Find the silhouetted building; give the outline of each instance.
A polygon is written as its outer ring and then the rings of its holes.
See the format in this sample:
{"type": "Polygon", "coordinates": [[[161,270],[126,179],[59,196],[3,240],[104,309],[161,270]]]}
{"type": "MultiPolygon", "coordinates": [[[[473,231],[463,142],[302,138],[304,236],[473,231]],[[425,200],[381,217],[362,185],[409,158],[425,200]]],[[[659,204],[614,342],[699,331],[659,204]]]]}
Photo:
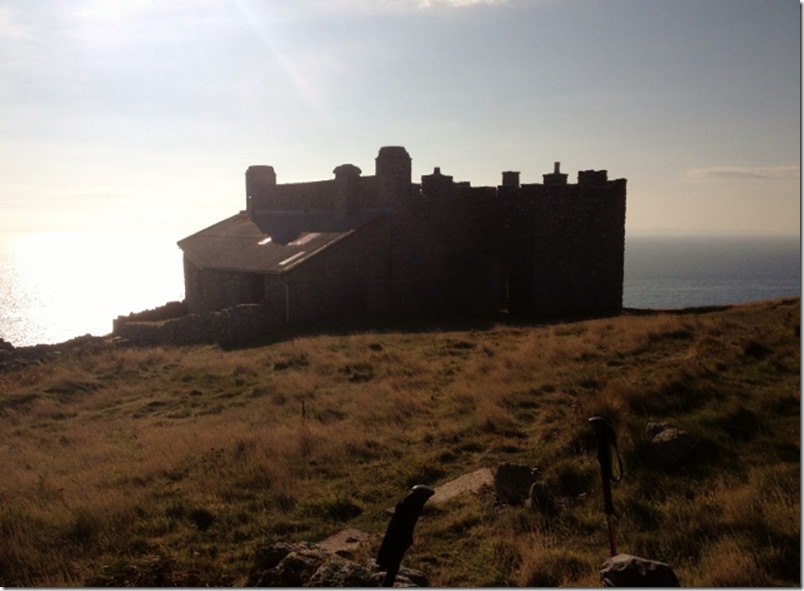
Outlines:
{"type": "Polygon", "coordinates": [[[580,171],[577,184],[569,184],[558,163],[541,184],[520,184],[519,172],[503,172],[500,187],[472,187],[436,170],[416,184],[411,180],[411,158],[403,147],[382,147],[377,157],[375,175],[363,177],[359,168],[348,163],[334,168],[334,179],[313,182],[278,184],[272,166],[250,166],[246,172],[246,210],[178,242],[184,253],[186,301],[190,313],[202,314],[246,303],[262,304],[265,328],[308,325],[324,321],[368,320],[463,312],[478,315],[496,315],[502,311],[533,318],[604,315],[622,310],[626,179],[608,181],[606,171],[580,171]]]}

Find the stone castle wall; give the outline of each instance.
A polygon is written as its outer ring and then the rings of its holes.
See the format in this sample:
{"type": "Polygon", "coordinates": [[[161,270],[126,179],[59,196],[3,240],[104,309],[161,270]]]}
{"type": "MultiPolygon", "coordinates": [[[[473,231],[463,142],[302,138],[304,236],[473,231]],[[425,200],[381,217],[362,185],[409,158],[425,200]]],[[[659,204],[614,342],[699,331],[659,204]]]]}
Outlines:
{"type": "Polygon", "coordinates": [[[204,343],[216,343],[226,347],[235,347],[244,346],[263,339],[268,335],[280,333],[283,328],[283,322],[271,318],[270,310],[260,304],[243,304],[222,310],[205,314],[189,314],[157,322],[153,321],[131,320],[116,321],[113,334],[117,337],[142,346],[164,345],[183,346],[204,343]]]}
{"type": "Polygon", "coordinates": [[[186,299],[189,310],[198,313],[204,313],[222,309],[245,303],[260,303],[264,298],[265,275],[256,273],[248,273],[216,269],[201,269],[185,256],[183,260],[185,281],[185,289],[186,299]]]}
{"type": "Polygon", "coordinates": [[[358,230],[346,239],[330,246],[326,250],[283,275],[266,276],[265,306],[282,312],[285,324],[296,327],[313,325],[320,322],[345,321],[385,317],[388,313],[388,299],[390,294],[391,262],[388,222],[388,218],[379,218],[358,230]]]}
{"type": "Polygon", "coordinates": [[[334,179],[305,183],[278,184],[271,166],[250,167],[246,175],[247,210],[251,213],[274,211],[326,212],[339,215],[362,209],[373,209],[384,214],[345,239],[310,257],[305,263],[278,275],[199,268],[185,257],[186,307],[199,314],[150,324],[129,318],[114,332],[140,342],[232,342],[286,329],[324,323],[462,313],[490,316],[503,312],[533,318],[572,317],[611,314],[621,311],[624,260],[626,180],[608,180],[606,171],[579,171],[577,183],[568,183],[558,166],[538,184],[519,184],[519,172],[505,171],[499,187],[472,187],[436,170],[416,184],[411,181],[411,159],[403,147],[381,148],[374,176],[363,177],[359,168],[346,163],[333,169],[334,179]]]}

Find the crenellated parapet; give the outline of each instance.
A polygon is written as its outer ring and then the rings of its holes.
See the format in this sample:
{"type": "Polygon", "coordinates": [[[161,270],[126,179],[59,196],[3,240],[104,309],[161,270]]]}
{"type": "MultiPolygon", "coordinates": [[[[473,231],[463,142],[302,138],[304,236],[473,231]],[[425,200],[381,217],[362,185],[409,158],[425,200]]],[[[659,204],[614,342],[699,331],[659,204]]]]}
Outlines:
{"type": "MultiPolygon", "coordinates": [[[[256,226],[260,245],[298,244],[299,253],[279,256],[276,263],[279,276],[302,260],[312,259],[291,276],[306,276],[305,285],[317,285],[332,298],[341,290],[363,294],[376,314],[404,315],[428,311],[468,309],[535,317],[598,315],[621,310],[624,258],[626,179],[609,180],[607,170],[580,170],[574,183],[558,162],[534,184],[518,171],[502,171],[500,185],[474,187],[443,172],[439,166],[413,183],[411,157],[403,146],[384,146],[376,155],[374,175],[364,175],[360,168],[347,162],[334,168],[330,179],[299,183],[278,183],[273,166],[255,165],[246,170],[246,215],[256,226]],[[324,254],[314,256],[304,239],[281,241],[284,235],[322,236],[328,231],[338,244],[359,243],[351,234],[364,236],[365,243],[341,262],[354,266],[354,276],[348,281],[331,273],[340,263],[323,265],[329,275],[325,279],[313,278],[316,261],[324,261],[324,254]],[[361,229],[364,220],[374,220],[373,234],[361,229]],[[370,254],[376,277],[362,259],[370,254]],[[367,283],[358,289],[354,281],[367,283]]],[[[250,303],[260,298],[287,297],[284,279],[275,285],[228,270],[231,276],[218,299],[250,303]]],[[[205,278],[207,293],[220,283],[213,270],[196,271],[191,265],[187,289],[194,292],[195,276],[205,278]]],[[[308,296],[310,303],[324,296],[308,296]]],[[[346,300],[357,302],[351,294],[346,300]]]]}

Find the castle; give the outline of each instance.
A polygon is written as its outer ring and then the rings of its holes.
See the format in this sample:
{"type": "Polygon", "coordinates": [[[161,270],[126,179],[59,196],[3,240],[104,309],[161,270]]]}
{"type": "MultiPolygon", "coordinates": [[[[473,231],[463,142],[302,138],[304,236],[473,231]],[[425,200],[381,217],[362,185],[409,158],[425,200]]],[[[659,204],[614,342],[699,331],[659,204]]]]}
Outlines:
{"type": "Polygon", "coordinates": [[[323,322],[366,322],[460,313],[483,316],[510,315],[537,319],[607,315],[621,311],[624,256],[626,179],[608,180],[606,171],[580,171],[576,183],[569,183],[558,162],[539,184],[520,184],[519,172],[503,172],[500,187],[473,187],[467,182],[457,182],[437,169],[414,184],[411,175],[411,158],[404,147],[390,146],[379,149],[374,176],[364,176],[359,168],[348,163],[335,167],[333,179],[312,182],[279,184],[272,166],[251,166],[245,171],[246,210],[182,240],[187,311],[199,316],[251,303],[261,310],[263,329],[310,326],[323,322]]]}

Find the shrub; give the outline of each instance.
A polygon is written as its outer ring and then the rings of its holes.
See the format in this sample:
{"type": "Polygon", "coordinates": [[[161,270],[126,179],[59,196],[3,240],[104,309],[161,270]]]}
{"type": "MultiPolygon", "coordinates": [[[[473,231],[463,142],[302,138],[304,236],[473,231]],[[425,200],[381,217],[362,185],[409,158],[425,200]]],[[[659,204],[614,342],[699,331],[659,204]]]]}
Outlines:
{"type": "Polygon", "coordinates": [[[202,508],[198,508],[191,510],[188,517],[199,530],[204,531],[208,529],[215,521],[215,517],[209,510],[202,508]]]}

